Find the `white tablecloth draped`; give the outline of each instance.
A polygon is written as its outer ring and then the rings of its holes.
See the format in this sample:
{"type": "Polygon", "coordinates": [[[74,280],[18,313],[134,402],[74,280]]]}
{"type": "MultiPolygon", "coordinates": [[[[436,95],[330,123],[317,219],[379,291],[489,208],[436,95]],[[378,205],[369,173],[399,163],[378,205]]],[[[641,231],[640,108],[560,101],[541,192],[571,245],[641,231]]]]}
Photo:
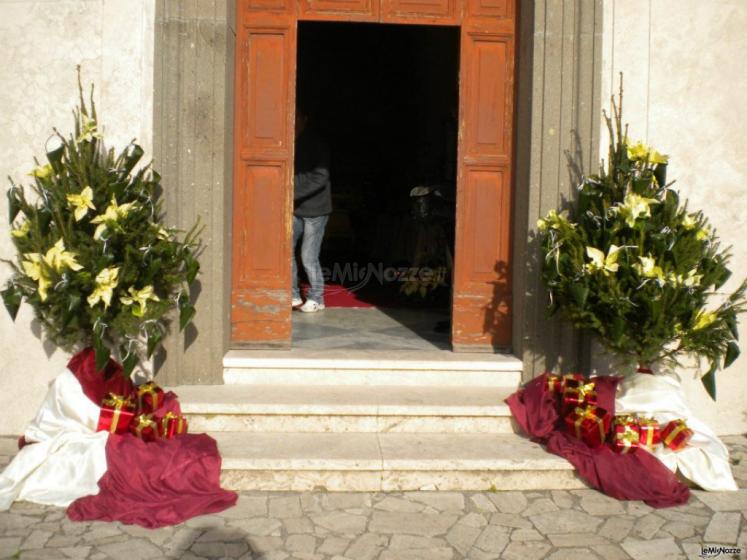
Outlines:
{"type": "Polygon", "coordinates": [[[626,378],[619,383],[615,404],[615,414],[638,414],[655,418],[663,426],[672,420],[683,419],[694,434],[688,446],[683,450],[675,452],[663,446],[658,446],[653,453],[672,471],[679,470],[684,476],[704,489],[713,491],[738,490],[730,468],[728,449],[708,426],[694,417],[686,402],[685,396],[680,383],[674,376],[665,374],[650,375],[646,374],[637,374],[626,378]]]}
{"type": "Polygon", "coordinates": [[[48,392],[35,418],[24,433],[26,440],[33,443],[22,448],[0,476],[0,510],[7,510],[14,500],[25,500],[41,504],[65,507],[80,497],[99,493],[97,483],[107,469],[105,448],[109,432],[96,432],[99,409],[83,392],[79,382],[69,370],[65,369],[50,385],[48,392]]]}

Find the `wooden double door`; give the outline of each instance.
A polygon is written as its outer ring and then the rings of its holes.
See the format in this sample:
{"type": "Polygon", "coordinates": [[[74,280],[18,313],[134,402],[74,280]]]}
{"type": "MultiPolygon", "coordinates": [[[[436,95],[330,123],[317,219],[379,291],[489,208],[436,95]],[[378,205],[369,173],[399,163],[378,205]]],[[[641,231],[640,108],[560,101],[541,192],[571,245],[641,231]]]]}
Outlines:
{"type": "Polygon", "coordinates": [[[455,261],[452,304],[452,345],[455,351],[489,351],[511,347],[511,252],[513,128],[516,26],[516,0],[237,0],[235,91],[231,337],[233,346],[289,347],[291,338],[291,245],[297,28],[299,21],[335,21],[460,26],[460,54],[455,261]]]}

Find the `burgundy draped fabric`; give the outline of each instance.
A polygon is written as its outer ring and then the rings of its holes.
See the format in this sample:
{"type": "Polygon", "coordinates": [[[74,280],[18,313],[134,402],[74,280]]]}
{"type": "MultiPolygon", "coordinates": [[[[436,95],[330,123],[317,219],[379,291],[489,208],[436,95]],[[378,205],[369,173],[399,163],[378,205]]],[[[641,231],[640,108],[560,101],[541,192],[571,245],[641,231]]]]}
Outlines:
{"type": "MultiPolygon", "coordinates": [[[[68,517],[75,521],[94,520],[116,521],[153,528],[177,524],[195,516],[221,511],[236,504],[237,494],[220,488],[221,459],[215,440],[205,434],[185,434],[170,440],[158,440],[147,443],[130,434],[118,435],[110,434],[106,444],[107,471],[98,483],[100,490],[97,495],[83,497],[72,503],[67,510],[68,517]]],[[[96,371],[92,349],[87,349],[75,355],[67,366],[80,382],[85,395],[98,404],[109,391],[128,396],[134,389],[133,383],[123,376],[121,366],[111,359],[103,373],[96,371]]],[[[177,396],[172,392],[167,392],[158,414],[169,411],[179,414],[180,409],[177,396]]]]}
{"type": "MultiPolygon", "coordinates": [[[[679,481],[672,472],[651,454],[643,450],[626,454],[617,454],[606,445],[598,448],[591,448],[567,431],[564,423],[558,412],[558,395],[546,390],[546,374],[532,380],[506,400],[513,415],[520,427],[535,441],[545,444],[548,451],[565,458],[575,467],[579,475],[591,486],[612,497],[623,500],[641,500],[653,507],[668,507],[687,503],[690,493],[688,487],[679,481]]],[[[594,377],[599,406],[614,414],[615,392],[619,377],[594,377]]]]}

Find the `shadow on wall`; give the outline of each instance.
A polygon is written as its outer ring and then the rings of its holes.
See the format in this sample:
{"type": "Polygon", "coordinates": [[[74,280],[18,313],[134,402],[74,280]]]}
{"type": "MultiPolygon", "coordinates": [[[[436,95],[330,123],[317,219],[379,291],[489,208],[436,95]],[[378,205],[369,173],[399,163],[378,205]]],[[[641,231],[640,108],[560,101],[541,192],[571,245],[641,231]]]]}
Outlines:
{"type": "MultiPolygon", "coordinates": [[[[542,251],[541,238],[533,227],[528,236],[525,263],[527,278],[537,280],[528,282],[526,292],[522,296],[527,302],[531,301],[536,302],[534,306],[528,305],[526,309],[536,309],[538,324],[545,324],[547,328],[538,328],[535,336],[529,337],[522,341],[525,350],[539,361],[538,367],[547,370],[580,370],[589,375],[591,368],[591,334],[579,331],[573,327],[571,323],[559,316],[551,317],[547,309],[549,302],[549,295],[541,280],[544,255],[542,251]]],[[[564,152],[566,159],[569,184],[574,186],[570,191],[570,197],[561,194],[559,204],[539,209],[542,217],[551,209],[570,212],[575,201],[575,194],[586,172],[580,135],[575,131],[571,131],[570,148],[564,152]]]]}
{"type": "Polygon", "coordinates": [[[505,343],[501,339],[506,340],[506,332],[510,337],[511,329],[511,317],[512,299],[511,286],[509,282],[509,275],[510,271],[508,263],[504,261],[497,261],[493,269],[497,274],[497,279],[491,282],[492,286],[492,296],[490,304],[485,307],[483,329],[484,334],[491,334],[490,344],[495,348],[505,347],[505,343]]]}
{"type": "Polygon", "coordinates": [[[32,333],[42,344],[42,346],[47,358],[51,358],[60,347],[57,345],[44,335],[42,324],[39,319],[34,318],[30,324],[30,329],[32,333]]]}

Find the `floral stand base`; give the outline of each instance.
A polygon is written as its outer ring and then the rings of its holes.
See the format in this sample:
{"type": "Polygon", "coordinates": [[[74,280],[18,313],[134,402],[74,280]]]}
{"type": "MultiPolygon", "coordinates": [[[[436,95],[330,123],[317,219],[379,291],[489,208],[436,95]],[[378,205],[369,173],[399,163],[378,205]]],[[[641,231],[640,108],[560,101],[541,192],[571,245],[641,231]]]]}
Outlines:
{"type": "MultiPolygon", "coordinates": [[[[39,412],[24,434],[25,445],[0,476],[0,510],[8,509],[14,500],[26,500],[49,505],[68,506],[68,516],[74,520],[109,520],[153,528],[179,523],[194,516],[221,511],[236,504],[237,494],[219,488],[221,460],[215,440],[204,434],[182,434],[170,439],[158,437],[148,442],[128,432],[121,435],[98,430],[101,413],[99,405],[108,393],[129,396],[136,389],[123,375],[119,365],[111,360],[104,372],[96,372],[93,351],[89,349],[75,355],[65,370],[53,382],[39,412]]],[[[164,394],[164,413],[180,414],[178,400],[172,392],[164,394]]]]}

